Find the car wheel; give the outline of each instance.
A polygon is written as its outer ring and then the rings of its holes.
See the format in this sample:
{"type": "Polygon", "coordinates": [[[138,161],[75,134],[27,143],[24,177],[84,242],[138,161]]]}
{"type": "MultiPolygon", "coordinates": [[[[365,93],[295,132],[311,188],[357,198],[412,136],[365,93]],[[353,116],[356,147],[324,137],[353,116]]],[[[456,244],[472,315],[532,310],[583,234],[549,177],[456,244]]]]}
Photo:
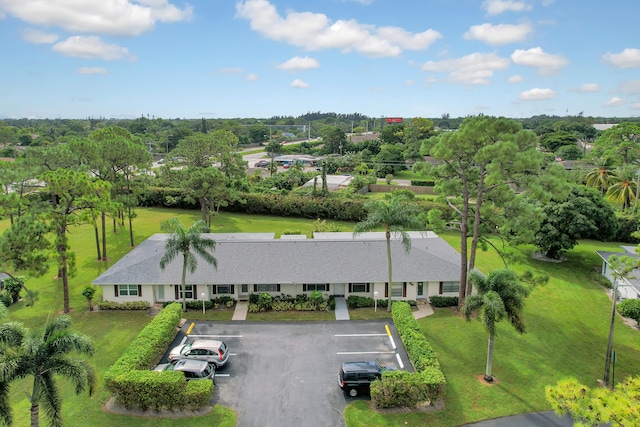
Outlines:
{"type": "Polygon", "coordinates": [[[348,392],[349,396],[354,397],[356,397],[358,394],[358,390],[355,388],[350,388],[348,392]]]}

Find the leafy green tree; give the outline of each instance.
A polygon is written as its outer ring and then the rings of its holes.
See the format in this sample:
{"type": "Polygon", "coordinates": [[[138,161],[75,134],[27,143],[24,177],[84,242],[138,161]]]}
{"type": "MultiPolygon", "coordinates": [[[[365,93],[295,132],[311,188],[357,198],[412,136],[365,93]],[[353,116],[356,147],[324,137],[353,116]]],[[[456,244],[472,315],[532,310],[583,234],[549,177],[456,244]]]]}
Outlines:
{"type": "Polygon", "coordinates": [[[406,252],[409,252],[411,248],[411,240],[407,230],[418,230],[424,227],[418,218],[421,211],[417,205],[413,193],[408,192],[401,190],[396,190],[383,199],[373,199],[367,202],[364,206],[368,216],[362,221],[355,225],[353,234],[356,236],[362,233],[374,230],[378,228],[384,228],[386,240],[388,275],[389,298],[387,310],[391,312],[391,289],[393,282],[392,268],[391,237],[392,235],[401,237],[402,244],[406,252]]]}
{"type": "Polygon", "coordinates": [[[556,413],[561,416],[568,415],[572,417],[575,427],[596,427],[607,424],[616,427],[635,426],[640,425],[640,414],[638,410],[640,391],[640,376],[626,378],[612,390],[608,388],[590,388],[582,384],[574,378],[563,379],[553,386],[546,386],[545,391],[546,399],[556,413]]]}
{"type": "Polygon", "coordinates": [[[48,260],[52,245],[47,236],[51,230],[50,226],[47,222],[24,216],[20,218],[5,231],[0,238],[0,259],[4,262],[10,262],[15,270],[20,271],[27,271],[35,276],[41,276],[47,272],[49,268],[48,260]]]}
{"type": "Polygon", "coordinates": [[[577,160],[582,159],[584,155],[583,151],[575,145],[565,145],[556,150],[555,153],[556,157],[558,157],[563,160],[577,160]]]}
{"type": "Polygon", "coordinates": [[[404,156],[404,147],[401,145],[382,145],[379,153],[373,158],[376,165],[376,177],[383,178],[389,174],[395,174],[407,168],[404,156]]]}
{"type": "Polygon", "coordinates": [[[405,124],[392,124],[390,125],[385,125],[382,129],[380,133],[380,139],[383,145],[390,144],[388,145],[403,144],[405,140],[405,124]]]}
{"type": "Polygon", "coordinates": [[[62,280],[63,288],[64,312],[69,313],[69,291],[68,282],[69,276],[75,274],[75,254],[69,251],[68,233],[71,226],[79,224],[86,220],[86,211],[89,207],[101,203],[96,200],[101,199],[104,203],[110,198],[109,183],[102,181],[95,182],[90,180],[89,176],[85,173],[71,170],[46,171],[40,178],[44,181],[49,191],[56,196],[56,203],[49,209],[48,218],[55,234],[55,241],[54,246],[57,257],[58,275],[62,280]]]}
{"type": "Polygon", "coordinates": [[[640,160],[640,123],[634,122],[624,122],[604,131],[600,136],[595,139],[592,151],[589,153],[591,159],[600,159],[614,165],[628,165],[640,160]]]}
{"type": "Polygon", "coordinates": [[[81,355],[93,355],[94,349],[91,339],[71,330],[71,317],[64,315],[56,318],[46,324],[42,331],[27,330],[19,323],[4,323],[0,329],[0,419],[3,423],[11,425],[13,419],[10,405],[9,394],[11,382],[33,376],[33,384],[29,396],[30,402],[31,426],[38,427],[41,404],[51,426],[62,426],[62,396],[56,384],[57,377],[62,376],[70,380],[75,386],[75,391],[77,395],[87,390],[92,396],[96,383],[96,377],[93,369],[81,355]]]}
{"type": "Polygon", "coordinates": [[[540,144],[549,151],[554,153],[562,147],[567,146],[576,146],[576,144],[578,139],[576,135],[572,133],[564,131],[558,131],[554,132],[548,133],[541,137],[540,144]]]}
{"type": "Polygon", "coordinates": [[[467,296],[462,311],[468,322],[474,313],[479,313],[479,319],[489,334],[486,370],[484,376],[485,381],[493,381],[492,370],[492,360],[494,344],[494,339],[497,334],[497,323],[506,318],[519,334],[523,334],[526,330],[523,315],[524,300],[529,294],[529,289],[521,283],[519,279],[513,271],[506,269],[492,271],[487,277],[475,269],[470,272],[470,281],[477,290],[477,294],[467,296]]]}
{"type": "Polygon", "coordinates": [[[212,239],[201,235],[209,231],[205,222],[201,220],[194,223],[190,228],[186,229],[181,225],[177,218],[174,218],[163,221],[161,224],[162,231],[170,234],[165,243],[165,252],[160,261],[160,267],[163,271],[176,257],[182,255],[182,272],[181,287],[183,310],[186,311],[186,295],[185,288],[187,271],[193,274],[197,270],[198,259],[196,255],[202,258],[210,265],[217,269],[217,260],[208,250],[214,251],[217,243],[212,239]]]}
{"type": "Polygon", "coordinates": [[[269,166],[270,174],[272,177],[277,171],[277,166],[275,162],[275,157],[283,151],[283,147],[281,143],[277,140],[272,140],[265,146],[265,150],[269,155],[271,159],[269,166]]]}
{"type": "Polygon", "coordinates": [[[327,154],[340,154],[342,155],[347,144],[346,134],[343,130],[336,127],[330,127],[327,132],[323,136],[323,141],[324,147],[323,152],[327,154]]]}
{"type": "Polygon", "coordinates": [[[554,259],[559,259],[563,253],[577,245],[579,239],[595,238],[601,240],[606,240],[614,237],[619,229],[615,214],[611,208],[595,190],[580,186],[576,186],[565,199],[555,198],[543,207],[545,218],[535,236],[534,244],[548,257],[554,259]]]}
{"type": "Polygon", "coordinates": [[[474,268],[477,249],[483,235],[490,234],[498,235],[507,243],[519,243],[531,241],[543,217],[534,200],[547,200],[549,188],[557,184],[558,165],[544,165],[542,154],[537,151],[537,137],[531,132],[523,129],[519,123],[502,117],[479,116],[467,118],[456,132],[444,132],[437,137],[430,151],[432,156],[442,163],[433,170],[437,188],[443,194],[443,199],[460,220],[454,225],[460,230],[461,276],[460,280],[459,305],[463,304],[465,296],[471,293],[471,283],[467,279],[467,272],[474,268]],[[471,235],[471,247],[467,245],[471,235]]]}

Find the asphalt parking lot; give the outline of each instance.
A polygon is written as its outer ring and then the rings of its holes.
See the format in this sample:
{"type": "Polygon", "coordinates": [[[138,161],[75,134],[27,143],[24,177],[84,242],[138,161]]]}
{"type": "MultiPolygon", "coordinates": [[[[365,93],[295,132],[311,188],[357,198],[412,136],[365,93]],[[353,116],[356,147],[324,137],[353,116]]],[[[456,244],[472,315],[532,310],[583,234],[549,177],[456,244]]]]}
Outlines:
{"type": "Polygon", "coordinates": [[[389,320],[374,321],[275,323],[251,322],[195,322],[189,336],[185,336],[192,323],[186,322],[172,346],[178,344],[185,338],[190,341],[199,338],[220,339],[229,345],[231,355],[228,363],[216,373],[216,386],[211,402],[237,410],[238,427],[270,426],[344,426],[343,410],[354,399],[369,399],[368,395],[352,398],[344,394],[338,384],[338,372],[342,363],[348,361],[377,360],[382,364],[389,364],[408,370],[413,370],[393,322],[389,320]],[[387,333],[386,325],[388,325],[391,338],[387,333]]]}

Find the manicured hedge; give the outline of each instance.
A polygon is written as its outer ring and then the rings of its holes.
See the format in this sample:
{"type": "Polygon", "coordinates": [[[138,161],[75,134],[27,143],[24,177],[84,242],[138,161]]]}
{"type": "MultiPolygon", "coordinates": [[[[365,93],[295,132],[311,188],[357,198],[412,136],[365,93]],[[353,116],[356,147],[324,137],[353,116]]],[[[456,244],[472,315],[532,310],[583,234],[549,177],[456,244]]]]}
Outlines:
{"type": "Polygon", "coordinates": [[[150,305],[148,301],[136,301],[122,302],[106,301],[102,301],[98,303],[99,310],[144,310],[149,309],[150,305]]]}
{"type": "Polygon", "coordinates": [[[617,309],[620,314],[625,317],[633,319],[640,323],[640,299],[627,299],[617,304],[617,309]]]}
{"type": "Polygon", "coordinates": [[[183,374],[175,371],[157,372],[149,370],[175,338],[177,327],[182,316],[182,308],[180,304],[174,303],[166,306],[139,334],[120,357],[105,374],[105,386],[114,396],[117,402],[129,409],[134,408],[142,410],[179,409],[198,409],[206,406],[213,391],[213,381],[193,381],[187,382],[183,374]]]}
{"type": "Polygon", "coordinates": [[[436,295],[429,298],[430,304],[434,307],[454,307],[458,305],[458,296],[444,296],[436,295]]]}
{"type": "Polygon", "coordinates": [[[413,408],[422,402],[428,402],[431,406],[443,395],[446,382],[435,353],[424,335],[420,329],[409,304],[397,300],[392,306],[392,314],[394,322],[416,372],[412,373],[404,371],[389,371],[384,373],[381,381],[376,381],[371,384],[371,394],[372,402],[379,408],[401,407],[413,408]]]}

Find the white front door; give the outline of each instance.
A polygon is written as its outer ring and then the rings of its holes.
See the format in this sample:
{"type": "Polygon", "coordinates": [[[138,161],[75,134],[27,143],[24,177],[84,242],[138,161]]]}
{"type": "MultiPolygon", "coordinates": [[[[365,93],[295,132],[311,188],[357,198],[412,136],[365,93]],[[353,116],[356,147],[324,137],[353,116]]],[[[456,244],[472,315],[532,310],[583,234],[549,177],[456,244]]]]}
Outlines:
{"type": "Polygon", "coordinates": [[[338,296],[344,296],[345,294],[345,284],[343,283],[334,283],[333,285],[332,283],[333,291],[333,295],[338,296]]]}
{"type": "Polygon", "coordinates": [[[417,285],[417,293],[416,297],[419,298],[423,298],[425,297],[424,292],[424,287],[425,289],[424,282],[418,282],[417,285]]]}

